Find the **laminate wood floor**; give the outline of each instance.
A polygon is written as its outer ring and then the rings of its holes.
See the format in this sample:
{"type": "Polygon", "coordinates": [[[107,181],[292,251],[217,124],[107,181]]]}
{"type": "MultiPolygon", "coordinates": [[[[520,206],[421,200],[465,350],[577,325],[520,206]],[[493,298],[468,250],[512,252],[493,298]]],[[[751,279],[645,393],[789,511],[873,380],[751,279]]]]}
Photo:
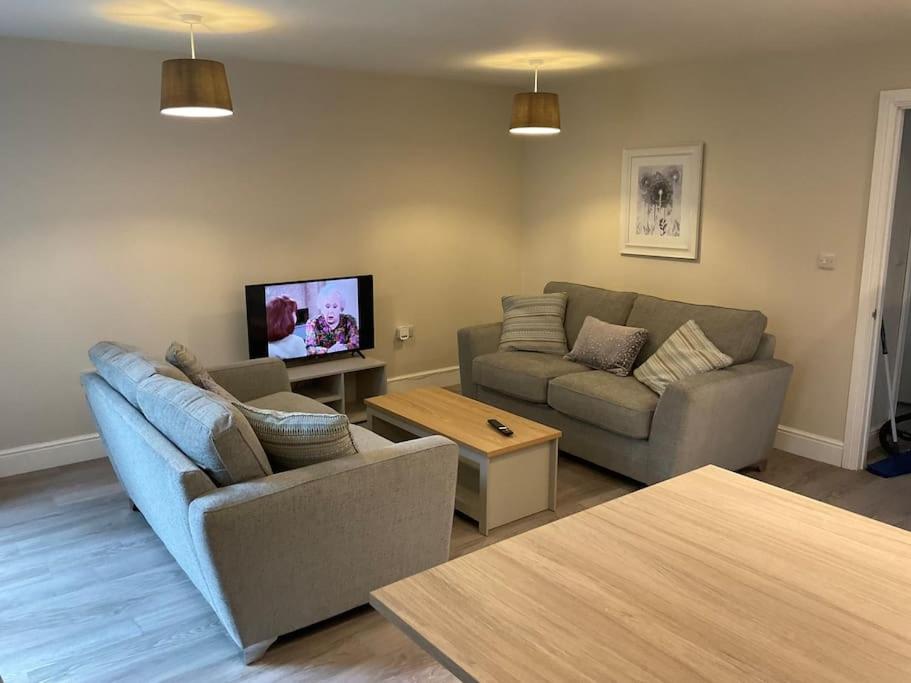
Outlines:
{"type": "MultiPolygon", "coordinates": [[[[0,675],[6,683],[44,681],[380,681],[452,681],[452,677],[404,635],[367,606],[280,639],[256,665],[246,667],[216,617],[138,513],[133,512],[107,461],[98,460],[0,480],[0,675]]],[[[780,452],[772,453],[767,471],[748,476],[911,530],[911,475],[886,481],[863,472],[851,472],[780,452]]],[[[557,513],[545,512],[494,530],[489,537],[479,536],[475,523],[456,515],[451,551],[454,557],[635,490],[638,484],[571,457],[560,455],[557,513]]]]}

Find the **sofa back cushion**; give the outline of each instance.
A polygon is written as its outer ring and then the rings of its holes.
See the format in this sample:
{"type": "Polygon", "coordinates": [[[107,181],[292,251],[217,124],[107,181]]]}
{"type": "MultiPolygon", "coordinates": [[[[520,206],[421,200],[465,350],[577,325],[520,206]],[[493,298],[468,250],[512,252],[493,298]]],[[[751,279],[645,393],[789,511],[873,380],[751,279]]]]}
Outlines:
{"type": "Polygon", "coordinates": [[[189,384],[189,378],[177,368],[163,360],[150,359],[135,347],[117,342],[102,341],[92,346],[88,353],[90,359],[97,371],[108,383],[134,406],[138,408],[137,395],[137,388],[142,381],[155,375],[160,375],[189,384]]]}
{"type": "Polygon", "coordinates": [[[619,325],[625,325],[637,295],[632,292],[620,292],[590,286],[558,281],[546,283],[544,293],[566,292],[567,302],[564,320],[567,341],[571,349],[575,343],[586,317],[591,316],[602,321],[619,325]]]}
{"type": "Polygon", "coordinates": [[[638,295],[626,323],[628,326],[641,327],[648,330],[648,338],[637,360],[637,366],[646,360],[675,332],[689,320],[694,320],[705,335],[720,351],[733,359],[734,363],[743,363],[753,359],[767,322],[766,318],[761,312],[679,302],[645,295],[638,295]]]}
{"type": "Polygon", "coordinates": [[[219,486],[224,486],[269,475],[272,471],[265,453],[248,421],[237,408],[218,396],[189,382],[181,382],[157,374],[144,380],[137,389],[138,404],[146,419],[162,433],[219,486]]]}

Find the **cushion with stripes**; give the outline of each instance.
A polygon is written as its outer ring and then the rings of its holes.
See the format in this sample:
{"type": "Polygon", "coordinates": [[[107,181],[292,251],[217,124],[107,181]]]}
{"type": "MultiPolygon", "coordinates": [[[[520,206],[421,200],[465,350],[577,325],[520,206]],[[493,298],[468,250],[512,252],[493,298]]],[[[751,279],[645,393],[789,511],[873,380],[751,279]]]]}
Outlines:
{"type": "Polygon", "coordinates": [[[499,351],[533,351],[563,355],[568,352],[564,323],[567,298],[566,292],[526,296],[506,296],[502,298],[504,317],[499,347],[499,351]]]}
{"type": "Polygon", "coordinates": [[[702,330],[694,320],[689,320],[674,332],[661,346],[658,350],[633,372],[634,377],[661,396],[669,384],[683,378],[727,367],[733,364],[733,359],[720,351],[706,336],[702,330]]]}

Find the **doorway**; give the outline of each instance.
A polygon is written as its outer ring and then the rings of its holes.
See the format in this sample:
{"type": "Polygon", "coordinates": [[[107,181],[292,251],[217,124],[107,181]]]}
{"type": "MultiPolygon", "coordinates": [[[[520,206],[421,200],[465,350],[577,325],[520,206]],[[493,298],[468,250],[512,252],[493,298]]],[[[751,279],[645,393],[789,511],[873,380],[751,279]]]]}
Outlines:
{"type": "Polygon", "coordinates": [[[911,118],[911,90],[883,91],[880,98],[867,224],[846,424],[843,466],[849,469],[863,469],[871,442],[872,429],[877,429],[888,416],[888,404],[885,374],[880,345],[880,331],[884,326],[890,357],[890,367],[896,382],[896,394],[900,393],[901,375],[910,372],[905,394],[911,394],[911,347],[904,353],[908,335],[911,331],[911,201],[911,127],[905,128],[911,118]]]}

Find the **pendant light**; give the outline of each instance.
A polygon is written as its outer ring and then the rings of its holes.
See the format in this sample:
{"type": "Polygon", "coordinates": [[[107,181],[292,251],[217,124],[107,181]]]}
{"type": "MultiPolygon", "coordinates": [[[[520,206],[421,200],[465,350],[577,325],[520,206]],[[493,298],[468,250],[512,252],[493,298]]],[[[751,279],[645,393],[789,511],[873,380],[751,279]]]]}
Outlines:
{"type": "Polygon", "coordinates": [[[542,60],[531,60],[530,65],[534,71],[534,91],[516,94],[513,100],[512,115],[509,133],[516,135],[527,135],[531,136],[554,135],[560,132],[560,119],[558,95],[554,93],[538,92],[538,70],[542,63],[542,60]]]}
{"type": "Polygon", "coordinates": [[[194,25],[202,22],[202,16],[185,14],[180,17],[183,22],[189,24],[191,58],[174,59],[163,61],[162,67],[160,111],[162,115],[198,118],[225,117],[233,115],[233,108],[224,65],[220,62],[196,58],[194,25]]]}

